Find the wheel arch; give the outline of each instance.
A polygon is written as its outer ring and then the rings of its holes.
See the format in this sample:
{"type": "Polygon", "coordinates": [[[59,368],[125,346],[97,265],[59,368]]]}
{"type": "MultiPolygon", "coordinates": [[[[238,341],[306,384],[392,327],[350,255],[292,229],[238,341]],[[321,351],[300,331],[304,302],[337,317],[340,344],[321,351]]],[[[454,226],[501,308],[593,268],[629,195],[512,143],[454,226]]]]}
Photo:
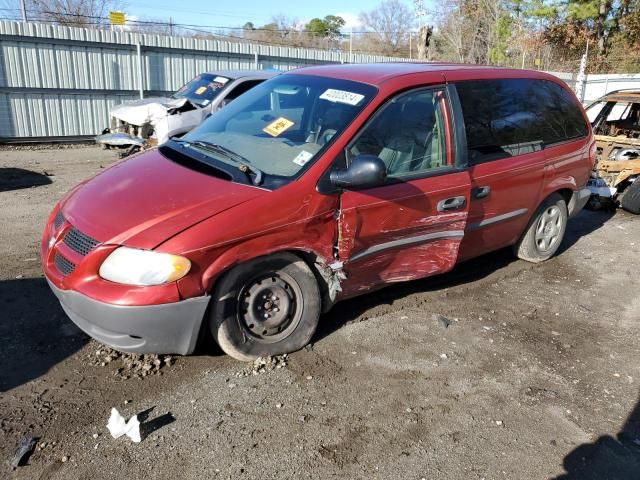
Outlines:
{"type": "Polygon", "coordinates": [[[550,193],[542,201],[546,200],[546,198],[547,198],[555,193],[557,193],[561,195],[564,199],[566,204],[569,205],[570,202],[574,192],[574,190],[565,187],[550,193]]]}
{"type": "Polygon", "coordinates": [[[282,253],[289,253],[302,260],[311,270],[316,278],[321,294],[323,310],[329,308],[333,303],[330,297],[330,285],[334,275],[330,266],[332,259],[313,249],[302,245],[279,246],[251,254],[241,254],[252,250],[244,244],[239,244],[225,252],[212,263],[204,272],[202,280],[206,293],[213,294],[217,280],[237,266],[256,259],[282,253]]]}
{"type": "Polygon", "coordinates": [[[575,191],[579,190],[579,186],[574,176],[570,175],[564,175],[562,176],[556,177],[547,183],[542,190],[540,199],[536,208],[546,200],[551,195],[555,193],[559,194],[564,198],[566,203],[568,204],[572,195],[575,191]]]}

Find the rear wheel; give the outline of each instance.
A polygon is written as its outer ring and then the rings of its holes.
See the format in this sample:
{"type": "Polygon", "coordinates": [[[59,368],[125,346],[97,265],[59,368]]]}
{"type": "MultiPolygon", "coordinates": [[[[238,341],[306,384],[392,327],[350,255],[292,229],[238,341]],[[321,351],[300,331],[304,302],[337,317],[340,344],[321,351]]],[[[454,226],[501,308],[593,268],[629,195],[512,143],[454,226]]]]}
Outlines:
{"type": "Polygon", "coordinates": [[[623,209],[631,213],[636,214],[640,214],[640,178],[632,183],[625,191],[620,203],[623,209]]]}
{"type": "Polygon", "coordinates": [[[210,325],[213,336],[224,352],[240,361],[249,361],[261,356],[270,356],[295,351],[305,346],[310,340],[317,326],[321,308],[320,292],[314,274],[304,261],[291,253],[281,253],[256,259],[235,267],[221,278],[214,294],[210,311],[210,325]]]}
{"type": "Polygon", "coordinates": [[[524,234],[514,247],[515,252],[518,257],[524,260],[535,263],[541,262],[550,258],[555,254],[559,247],[565,234],[568,216],[566,203],[563,197],[558,194],[552,194],[539,206],[529,223],[524,234]]]}

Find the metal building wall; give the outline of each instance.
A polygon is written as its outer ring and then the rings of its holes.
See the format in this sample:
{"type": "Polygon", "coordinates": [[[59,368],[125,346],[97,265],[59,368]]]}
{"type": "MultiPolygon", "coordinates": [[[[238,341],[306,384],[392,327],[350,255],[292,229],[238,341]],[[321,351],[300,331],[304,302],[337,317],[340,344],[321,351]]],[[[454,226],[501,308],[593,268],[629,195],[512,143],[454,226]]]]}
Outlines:
{"type": "MultiPolygon", "coordinates": [[[[141,90],[146,95],[175,91],[200,72],[230,69],[251,69],[257,67],[286,70],[300,66],[347,62],[350,58],[342,52],[169,36],[140,34],[118,31],[76,28],[44,24],[0,21],[0,140],[10,138],[95,135],[108,124],[108,111],[112,105],[139,97],[141,90]]],[[[403,59],[370,55],[354,54],[351,60],[356,63],[407,61],[403,59]]]]}

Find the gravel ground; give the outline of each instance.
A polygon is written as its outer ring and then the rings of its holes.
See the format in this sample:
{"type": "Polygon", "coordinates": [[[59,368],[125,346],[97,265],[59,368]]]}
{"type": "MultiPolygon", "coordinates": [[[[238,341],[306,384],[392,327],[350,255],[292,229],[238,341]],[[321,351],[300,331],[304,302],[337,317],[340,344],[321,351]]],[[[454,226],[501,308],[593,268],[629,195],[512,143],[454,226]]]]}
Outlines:
{"type": "Polygon", "coordinates": [[[286,478],[463,479],[631,479],[640,477],[640,352],[638,348],[640,313],[640,219],[624,213],[584,212],[571,222],[561,253],[546,264],[532,265],[515,259],[507,250],[465,263],[446,275],[399,285],[340,304],[323,317],[312,346],[291,355],[242,364],[220,354],[216,349],[191,357],[121,355],[87,338],[65,316],[43,280],[37,258],[39,236],[49,210],[65,191],[115,160],[114,153],[88,148],[0,151],[0,363],[0,477],[25,479],[150,478],[282,479],[286,478]],[[135,444],[125,437],[112,439],[105,427],[113,406],[126,417],[138,413],[142,422],[143,442],[135,444]],[[13,469],[8,465],[22,437],[37,436],[37,445],[24,466],[13,469]]]}

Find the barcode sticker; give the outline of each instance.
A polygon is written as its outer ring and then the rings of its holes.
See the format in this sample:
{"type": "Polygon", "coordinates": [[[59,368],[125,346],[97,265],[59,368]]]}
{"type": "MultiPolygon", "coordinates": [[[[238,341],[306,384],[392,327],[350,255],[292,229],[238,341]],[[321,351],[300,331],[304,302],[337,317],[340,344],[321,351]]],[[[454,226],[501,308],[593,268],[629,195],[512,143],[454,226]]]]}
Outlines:
{"type": "Polygon", "coordinates": [[[328,89],[318,98],[330,101],[336,103],[342,103],[354,106],[358,105],[364,97],[364,95],[346,91],[333,89],[328,89]]]}

